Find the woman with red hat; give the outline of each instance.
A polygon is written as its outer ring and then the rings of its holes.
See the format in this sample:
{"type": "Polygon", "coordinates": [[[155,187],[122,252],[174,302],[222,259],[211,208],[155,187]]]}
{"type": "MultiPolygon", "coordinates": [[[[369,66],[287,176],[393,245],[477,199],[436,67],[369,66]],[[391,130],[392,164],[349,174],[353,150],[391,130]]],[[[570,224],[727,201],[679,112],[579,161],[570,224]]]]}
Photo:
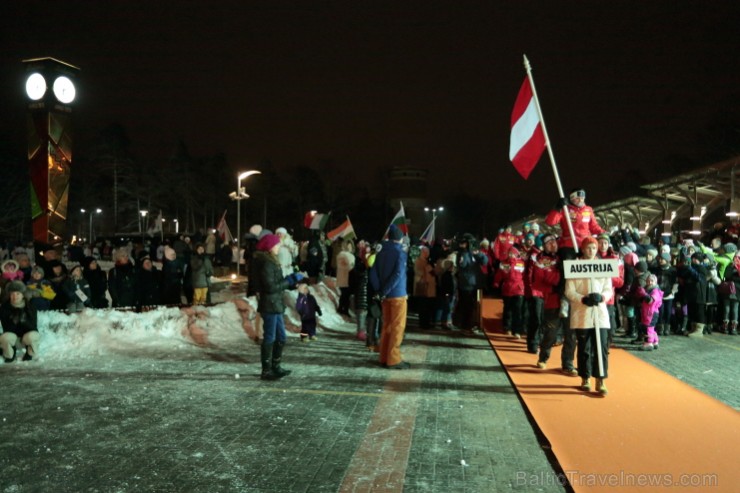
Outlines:
{"type": "MultiPolygon", "coordinates": [[[[570,320],[571,328],[575,331],[577,340],[577,348],[578,374],[582,377],[581,389],[585,391],[591,391],[590,379],[593,374],[597,375],[596,384],[596,390],[602,395],[606,395],[608,391],[604,381],[607,377],[608,361],[608,334],[610,327],[610,321],[606,302],[612,298],[613,292],[611,278],[571,278],[566,280],[565,295],[570,303],[570,320]],[[601,357],[603,361],[603,374],[600,373],[597,348],[596,330],[599,330],[601,353],[601,357]]],[[[598,241],[590,236],[583,239],[580,245],[581,255],[581,260],[591,261],[597,259],[598,241]]]]}
{"type": "Polygon", "coordinates": [[[264,334],[261,346],[261,359],[262,367],[261,380],[275,380],[288,375],[290,371],[282,368],[281,364],[283,348],[286,342],[286,334],[283,316],[285,309],[283,298],[283,292],[287,289],[292,289],[305,277],[300,273],[294,273],[284,277],[278,257],[278,252],[281,246],[281,240],[276,234],[265,234],[256,245],[257,251],[254,258],[255,265],[253,272],[254,278],[250,278],[249,282],[254,284],[258,298],[258,311],[262,317],[264,334]]]}

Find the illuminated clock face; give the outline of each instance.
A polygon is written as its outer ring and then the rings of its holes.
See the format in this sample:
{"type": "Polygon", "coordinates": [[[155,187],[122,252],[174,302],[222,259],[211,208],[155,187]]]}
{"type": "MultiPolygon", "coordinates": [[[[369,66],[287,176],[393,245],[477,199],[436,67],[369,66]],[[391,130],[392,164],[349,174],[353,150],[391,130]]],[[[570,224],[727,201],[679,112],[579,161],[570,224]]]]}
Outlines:
{"type": "Polygon", "coordinates": [[[39,73],[33,73],[27,78],[26,85],[26,91],[29,98],[34,101],[39,100],[43,97],[46,92],[47,87],[46,82],[43,76],[39,73]]]}
{"type": "Polygon", "coordinates": [[[70,79],[64,76],[58,76],[54,82],[53,87],[54,94],[59,101],[63,103],[71,103],[75,98],[75,94],[76,94],[74,85],[70,79]]]}

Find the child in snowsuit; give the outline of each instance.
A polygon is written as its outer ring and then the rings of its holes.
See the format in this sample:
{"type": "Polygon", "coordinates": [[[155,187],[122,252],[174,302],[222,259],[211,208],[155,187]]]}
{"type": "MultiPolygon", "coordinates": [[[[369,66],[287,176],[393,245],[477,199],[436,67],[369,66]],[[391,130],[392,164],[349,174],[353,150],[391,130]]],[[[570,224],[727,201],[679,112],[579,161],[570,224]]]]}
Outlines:
{"type": "Polygon", "coordinates": [[[39,266],[34,266],[32,272],[31,277],[26,286],[26,295],[29,300],[30,305],[34,307],[38,311],[50,310],[51,302],[56,296],[56,293],[50,281],[44,278],[45,274],[43,268],[39,266]]]}
{"type": "Polygon", "coordinates": [[[308,283],[302,282],[297,285],[298,293],[296,304],[296,309],[301,318],[301,332],[300,334],[301,342],[311,341],[316,340],[317,315],[321,316],[322,313],[315,297],[309,291],[308,283]]]}
{"type": "Polygon", "coordinates": [[[640,312],[642,328],[641,332],[646,332],[646,339],[642,346],[642,350],[649,350],[658,349],[659,338],[655,329],[656,324],[659,318],[659,313],[662,302],[663,295],[662,291],[657,284],[657,276],[651,274],[646,277],[646,286],[637,288],[637,293],[638,297],[641,301],[640,312]]]}

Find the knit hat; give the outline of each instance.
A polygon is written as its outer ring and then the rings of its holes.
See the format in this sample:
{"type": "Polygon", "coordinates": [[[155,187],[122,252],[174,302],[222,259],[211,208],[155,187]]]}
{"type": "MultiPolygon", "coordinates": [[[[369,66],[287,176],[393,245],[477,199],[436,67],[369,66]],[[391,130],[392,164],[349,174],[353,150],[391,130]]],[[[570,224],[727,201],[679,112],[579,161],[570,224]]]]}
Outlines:
{"type": "Polygon", "coordinates": [[[670,253],[668,253],[664,252],[660,254],[660,258],[666,261],[667,262],[671,262],[671,257],[670,253]]]}
{"type": "Polygon", "coordinates": [[[282,234],[287,235],[287,229],[284,227],[279,227],[275,230],[275,234],[279,234],[278,235],[282,234]]]}
{"type": "Polygon", "coordinates": [[[539,231],[540,227],[538,223],[533,223],[531,226],[531,230],[538,231],[539,231]]]}
{"type": "Polygon", "coordinates": [[[37,265],[32,268],[31,274],[38,273],[36,272],[40,273],[41,277],[44,277],[45,273],[43,268],[41,266],[37,265]]]}
{"type": "Polygon", "coordinates": [[[553,234],[546,234],[542,239],[542,243],[543,245],[551,241],[557,241],[557,236],[553,234]]]}
{"type": "Polygon", "coordinates": [[[644,261],[640,261],[635,265],[635,269],[638,270],[643,273],[648,271],[648,267],[646,262],[644,261]]]}
{"type": "Polygon", "coordinates": [[[388,238],[393,241],[398,241],[402,239],[404,235],[402,231],[394,224],[392,224],[389,229],[389,231],[388,238]]]}
{"type": "Polygon", "coordinates": [[[11,282],[7,284],[6,290],[9,294],[14,292],[25,293],[26,288],[22,281],[18,281],[16,280],[11,282]]]}
{"type": "Polygon", "coordinates": [[[632,251],[630,247],[626,245],[622,245],[624,246],[620,247],[619,252],[624,256],[628,255],[628,254],[632,253],[632,251]]]}
{"type": "Polygon", "coordinates": [[[590,236],[588,236],[582,240],[580,247],[581,250],[585,250],[586,247],[591,244],[597,245],[597,241],[594,237],[590,236]]]}
{"type": "Polygon", "coordinates": [[[169,246],[165,246],[164,251],[164,256],[166,260],[172,261],[176,260],[176,252],[174,249],[169,246]]]}
{"type": "Polygon", "coordinates": [[[670,253],[671,249],[670,245],[666,244],[663,244],[661,247],[661,253],[670,253]]]}
{"type": "Polygon", "coordinates": [[[657,248],[651,245],[652,246],[647,247],[646,252],[646,254],[649,254],[655,257],[658,255],[658,251],[657,248]]]}
{"type": "Polygon", "coordinates": [[[606,233],[602,233],[597,236],[597,240],[605,240],[609,242],[610,242],[610,236],[606,233]]]}
{"type": "Polygon", "coordinates": [[[254,225],[253,225],[249,228],[248,233],[249,234],[256,238],[257,237],[259,236],[263,229],[261,225],[257,224],[256,224],[254,225]]]}
{"type": "Polygon", "coordinates": [[[635,243],[631,241],[629,242],[627,242],[627,246],[631,249],[632,252],[636,252],[637,248],[635,243]]]}
{"type": "Polygon", "coordinates": [[[273,247],[281,242],[280,238],[274,234],[267,234],[260,239],[256,246],[258,250],[263,251],[270,251],[273,247]]]}
{"type": "Polygon", "coordinates": [[[734,253],[738,251],[737,245],[732,243],[727,243],[723,245],[723,248],[726,253],[734,253]]]}

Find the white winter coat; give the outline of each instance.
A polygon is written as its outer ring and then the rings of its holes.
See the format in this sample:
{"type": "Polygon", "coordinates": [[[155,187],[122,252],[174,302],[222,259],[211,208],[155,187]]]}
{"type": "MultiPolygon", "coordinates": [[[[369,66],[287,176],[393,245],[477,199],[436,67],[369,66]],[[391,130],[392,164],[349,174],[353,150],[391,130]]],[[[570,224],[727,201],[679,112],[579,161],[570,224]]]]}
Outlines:
{"type": "Polygon", "coordinates": [[[611,278],[583,279],[567,279],[565,287],[565,295],[570,303],[570,327],[573,329],[591,329],[595,328],[595,322],[597,318],[599,328],[610,328],[609,317],[606,302],[613,297],[613,291],[611,278]],[[595,307],[591,307],[583,304],[581,300],[585,296],[594,292],[599,293],[603,296],[604,300],[595,307]]]}
{"type": "Polygon", "coordinates": [[[345,288],[349,287],[349,274],[355,265],[355,258],[354,254],[348,251],[342,251],[337,255],[336,278],[336,285],[340,288],[345,288]]]}

